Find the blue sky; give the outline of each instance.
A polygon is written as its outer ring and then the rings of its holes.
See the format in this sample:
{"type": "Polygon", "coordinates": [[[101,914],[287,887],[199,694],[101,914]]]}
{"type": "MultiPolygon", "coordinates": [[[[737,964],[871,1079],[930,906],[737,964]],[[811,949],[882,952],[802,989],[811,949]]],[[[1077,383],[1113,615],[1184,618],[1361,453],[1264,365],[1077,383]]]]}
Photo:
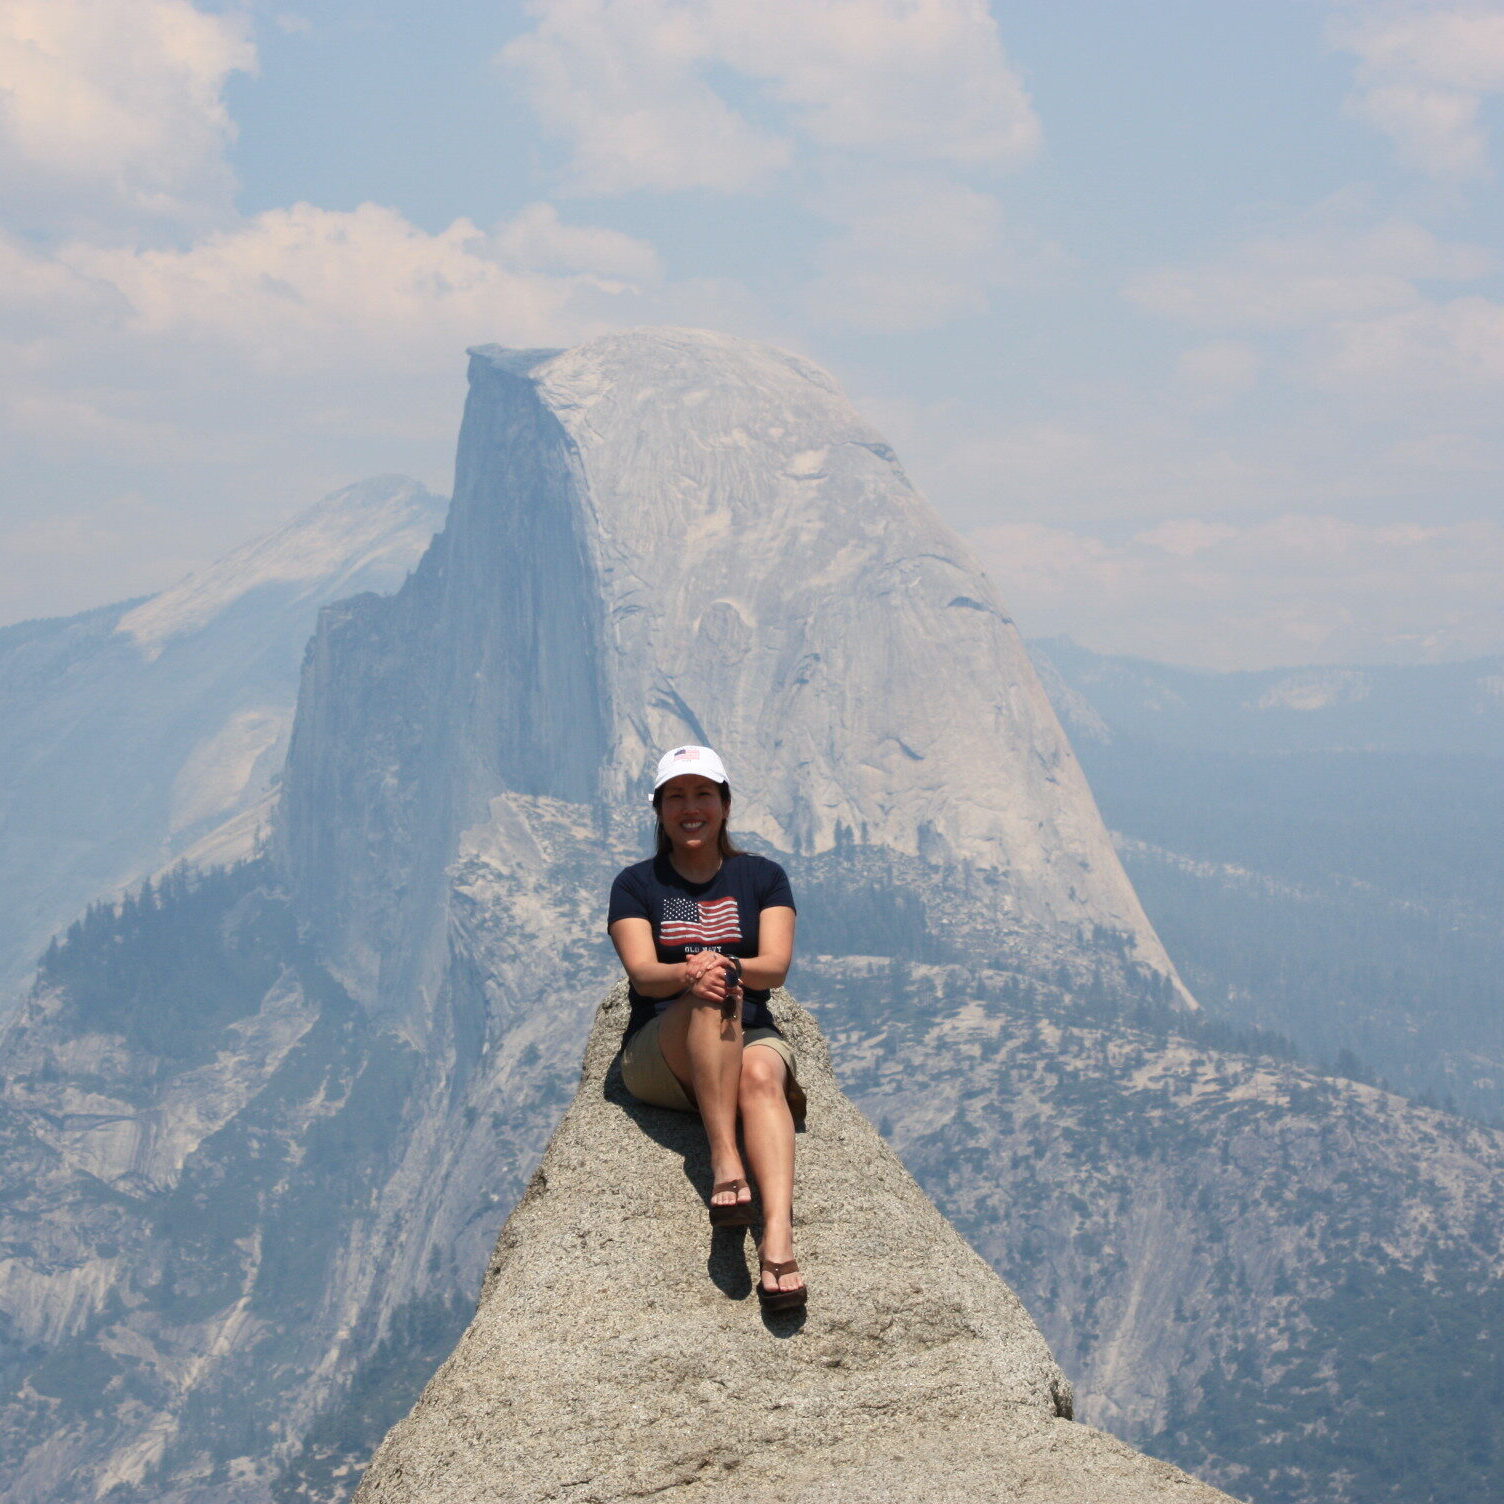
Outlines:
{"type": "Polygon", "coordinates": [[[543,0],[524,5],[378,0],[231,5],[185,0],[8,0],[0,24],[0,431],[7,454],[0,531],[0,621],[67,612],[155,589],[355,478],[399,470],[447,490],[468,343],[569,344],[608,328],[659,322],[709,325],[799,349],[827,366],[891,440],[936,508],[971,541],[1031,636],[1065,631],[1094,647],[1221,667],[1326,661],[1411,661],[1504,651],[1503,289],[1498,178],[1504,91],[1504,0],[1075,0],[988,6],[980,0],[543,0]]]}

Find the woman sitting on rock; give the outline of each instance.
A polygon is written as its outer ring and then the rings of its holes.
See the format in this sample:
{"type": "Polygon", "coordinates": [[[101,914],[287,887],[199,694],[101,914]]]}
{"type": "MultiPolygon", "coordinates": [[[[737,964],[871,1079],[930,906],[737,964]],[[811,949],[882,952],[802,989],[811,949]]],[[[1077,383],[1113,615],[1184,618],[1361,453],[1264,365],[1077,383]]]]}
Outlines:
{"type": "Polygon", "coordinates": [[[738,1117],[748,1165],[760,1191],[762,1210],[758,1295],[765,1309],[784,1309],[804,1304],[807,1292],[793,1255],[792,1226],[795,1119],[805,1112],[793,1051],[774,1023],[768,1004],[770,990],[782,984],[791,962],[796,911],[786,874],[776,862],[736,849],[726,831],[732,795],[718,754],[702,746],[673,748],[659,762],[653,798],[658,819],[656,856],[622,870],[611,889],[607,928],[630,981],[631,1014],[623,1045],[622,1076],[632,1095],[649,1104],[701,1114],[709,1142],[712,1177],[709,1218],[712,1227],[749,1225],[753,1220],[752,1195],[738,1141],[738,1117]]]}

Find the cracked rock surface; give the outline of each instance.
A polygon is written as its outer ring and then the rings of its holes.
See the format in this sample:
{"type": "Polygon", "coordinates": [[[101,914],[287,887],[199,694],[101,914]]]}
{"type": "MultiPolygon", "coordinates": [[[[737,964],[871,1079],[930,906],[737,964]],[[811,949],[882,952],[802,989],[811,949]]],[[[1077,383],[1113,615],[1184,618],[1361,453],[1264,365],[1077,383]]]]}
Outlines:
{"type": "Polygon", "coordinates": [[[1070,1388],[1018,1297],[968,1248],[836,1084],[815,1022],[784,992],[774,1005],[798,1052],[811,1111],[798,1141],[796,1237],[811,1296],[807,1310],[763,1317],[754,1294],[755,1248],[749,1229],[709,1230],[704,1207],[710,1176],[698,1121],[635,1103],[623,1089],[614,1059],[627,1012],[624,984],[602,1004],[587,1046],[581,1085],[526,1195],[503,1229],[473,1323],[410,1413],[385,1439],[356,1496],[357,1504],[463,1504],[564,1500],[587,1504],[638,1498],[761,1501],[1049,1501],[1053,1504],[1208,1504],[1228,1497],[1069,1418],[1070,1388]]]}

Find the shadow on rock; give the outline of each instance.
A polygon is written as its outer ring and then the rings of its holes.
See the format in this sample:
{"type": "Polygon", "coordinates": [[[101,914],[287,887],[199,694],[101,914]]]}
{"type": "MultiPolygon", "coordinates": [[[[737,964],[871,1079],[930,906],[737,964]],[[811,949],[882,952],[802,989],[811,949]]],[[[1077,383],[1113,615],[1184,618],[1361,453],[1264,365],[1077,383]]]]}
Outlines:
{"type": "MultiPolygon", "coordinates": [[[[708,1206],[713,1182],[706,1137],[697,1115],[653,1106],[634,1097],[623,1082],[619,1054],[608,1067],[602,1082],[602,1098],[616,1106],[648,1137],[680,1158],[685,1176],[701,1202],[708,1206]]],[[[712,1229],[705,1267],[711,1282],[730,1300],[745,1300],[755,1295],[754,1280],[749,1270],[747,1238],[756,1234],[758,1225],[712,1229]]],[[[762,1313],[764,1325],[774,1336],[793,1336],[804,1326],[805,1312],[801,1310],[762,1313]]],[[[761,1215],[754,1183],[753,1216],[761,1215]]]]}

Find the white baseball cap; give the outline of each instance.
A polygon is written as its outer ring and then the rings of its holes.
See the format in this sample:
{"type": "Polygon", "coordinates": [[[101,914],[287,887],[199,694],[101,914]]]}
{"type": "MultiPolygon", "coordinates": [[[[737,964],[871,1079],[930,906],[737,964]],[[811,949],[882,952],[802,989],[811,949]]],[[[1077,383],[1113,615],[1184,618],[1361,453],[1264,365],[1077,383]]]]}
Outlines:
{"type": "Polygon", "coordinates": [[[682,775],[700,775],[714,782],[729,785],[729,779],[719,756],[708,747],[690,745],[675,748],[665,753],[659,761],[654,787],[654,793],[668,781],[682,775]]]}

